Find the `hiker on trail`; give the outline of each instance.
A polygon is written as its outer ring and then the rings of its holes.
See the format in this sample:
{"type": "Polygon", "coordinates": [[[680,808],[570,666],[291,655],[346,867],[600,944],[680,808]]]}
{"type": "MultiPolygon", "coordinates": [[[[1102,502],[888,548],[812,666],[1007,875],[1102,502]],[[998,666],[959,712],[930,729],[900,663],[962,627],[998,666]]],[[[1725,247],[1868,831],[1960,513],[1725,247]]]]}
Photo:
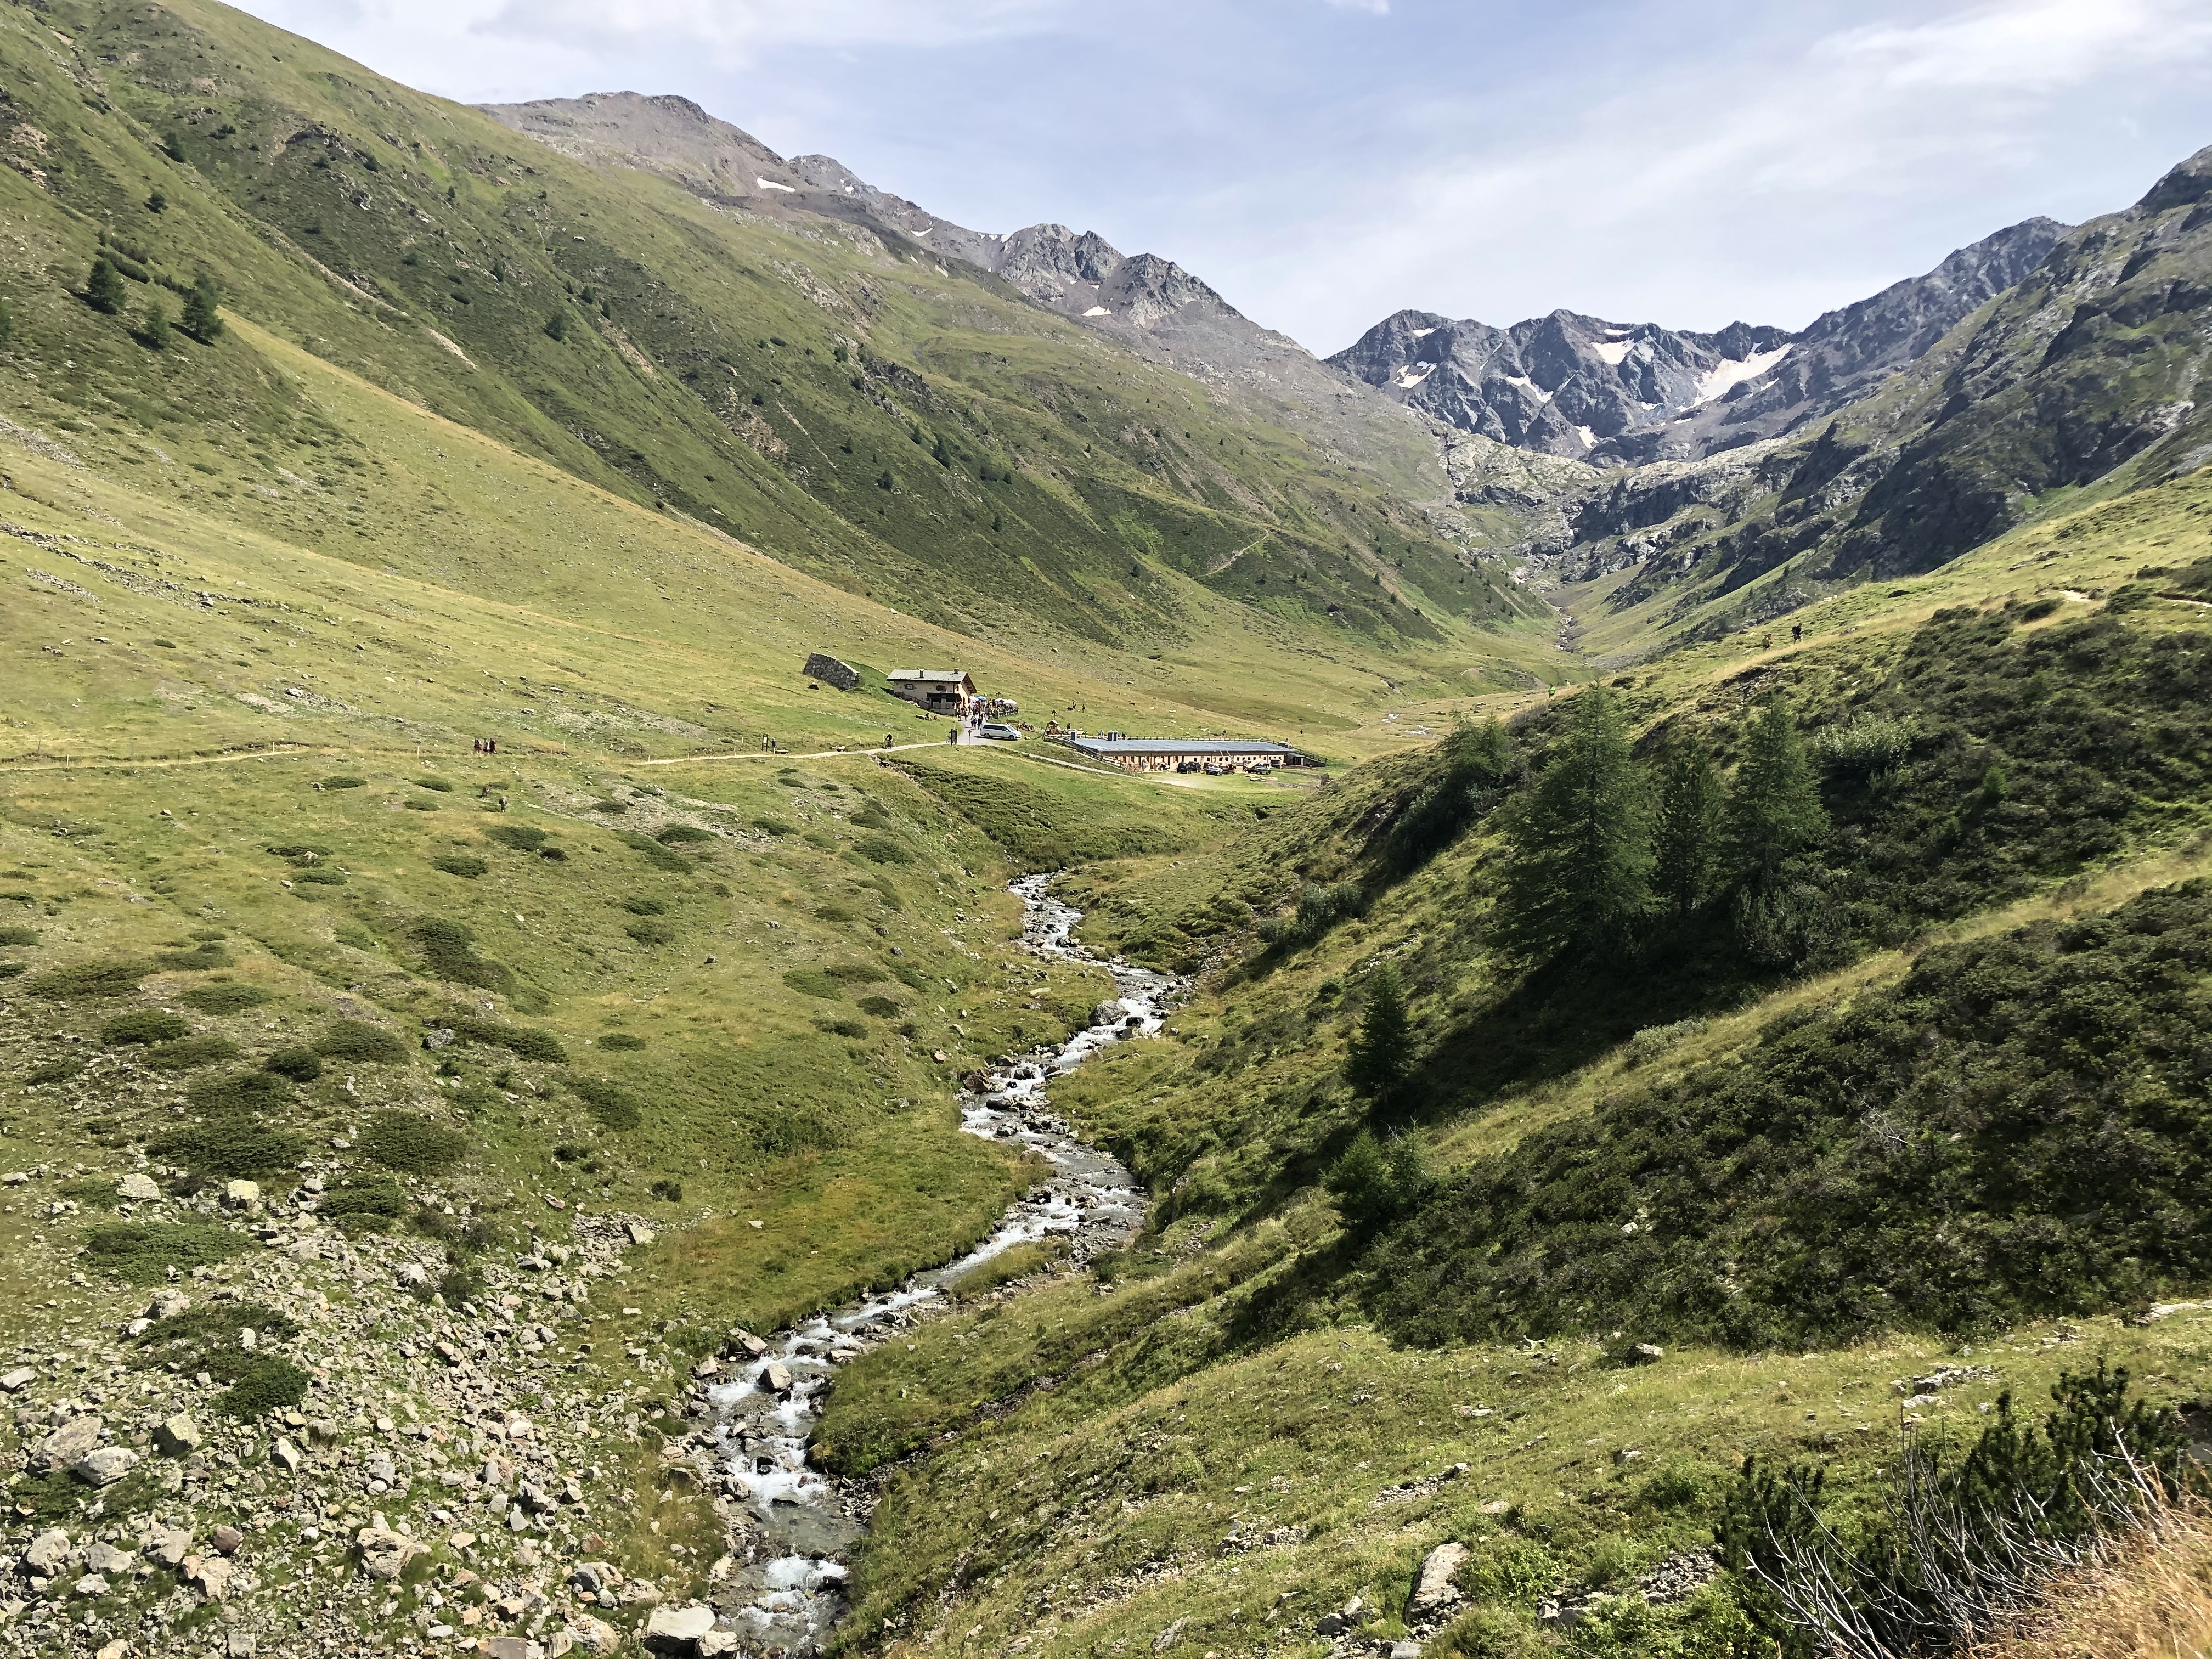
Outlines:
{"type": "Polygon", "coordinates": [[[956,726],[948,730],[948,743],[957,745],[959,740],[960,728],[956,726]]]}
{"type": "Polygon", "coordinates": [[[1772,635],[1771,631],[1762,636],[1761,647],[1762,650],[1771,649],[1772,645],[1772,635]]]}
{"type": "Polygon", "coordinates": [[[1791,635],[1793,643],[1802,642],[1803,629],[1802,623],[1792,624],[1791,635]]]}
{"type": "Polygon", "coordinates": [[[893,734],[887,732],[884,735],[883,746],[886,749],[893,747],[893,734]]]}

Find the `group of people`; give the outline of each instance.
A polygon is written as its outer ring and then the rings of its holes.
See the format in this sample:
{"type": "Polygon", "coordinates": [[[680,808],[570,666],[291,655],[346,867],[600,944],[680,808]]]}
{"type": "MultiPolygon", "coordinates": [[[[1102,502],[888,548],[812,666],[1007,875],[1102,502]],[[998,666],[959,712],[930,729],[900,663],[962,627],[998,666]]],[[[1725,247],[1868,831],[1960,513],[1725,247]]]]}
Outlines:
{"type": "Polygon", "coordinates": [[[480,738],[472,741],[472,751],[479,755],[489,755],[497,753],[496,738],[480,738]]]}

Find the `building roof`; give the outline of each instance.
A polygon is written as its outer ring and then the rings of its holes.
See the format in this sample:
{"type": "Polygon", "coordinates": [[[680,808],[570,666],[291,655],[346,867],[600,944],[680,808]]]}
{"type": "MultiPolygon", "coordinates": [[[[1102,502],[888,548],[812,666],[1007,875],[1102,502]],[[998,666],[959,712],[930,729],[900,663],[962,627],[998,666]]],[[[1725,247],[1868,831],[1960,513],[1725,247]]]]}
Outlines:
{"type": "Polygon", "coordinates": [[[1291,756],[1300,752],[1291,746],[1269,740],[1154,739],[1112,739],[1082,738],[1073,739],[1073,746],[1086,751],[1103,755],[1152,756],[1176,755],[1196,757],[1261,754],[1291,756]]]}
{"type": "Polygon", "coordinates": [[[888,679],[893,681],[910,681],[956,683],[966,681],[970,678],[965,670],[897,669],[889,672],[888,679]]]}

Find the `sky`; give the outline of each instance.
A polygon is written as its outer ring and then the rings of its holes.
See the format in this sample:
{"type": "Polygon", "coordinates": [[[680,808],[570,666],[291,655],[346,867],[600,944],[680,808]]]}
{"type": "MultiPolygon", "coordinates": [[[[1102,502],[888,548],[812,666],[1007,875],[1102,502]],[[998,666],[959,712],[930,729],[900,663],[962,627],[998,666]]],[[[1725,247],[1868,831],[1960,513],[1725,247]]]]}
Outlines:
{"type": "Polygon", "coordinates": [[[2212,141],[2212,9],[2201,0],[252,0],[246,9],[422,89],[476,103],[621,90],[683,94],[785,154],[823,153],[944,218],[991,233],[1052,220],[1178,262],[1251,317],[1326,355],[1401,307],[1504,324],[1562,307],[1619,321],[1711,330],[1737,319],[1790,327],[1932,266],[1954,248],[2037,214],[2073,222],[2130,204],[2172,164],[2212,141]]]}

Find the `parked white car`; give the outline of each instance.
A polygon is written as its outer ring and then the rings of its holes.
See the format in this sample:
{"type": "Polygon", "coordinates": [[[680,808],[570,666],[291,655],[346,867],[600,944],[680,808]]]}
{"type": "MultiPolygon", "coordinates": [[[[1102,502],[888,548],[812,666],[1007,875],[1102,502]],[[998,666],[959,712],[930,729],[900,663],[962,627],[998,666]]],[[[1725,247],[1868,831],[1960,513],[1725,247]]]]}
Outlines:
{"type": "Polygon", "coordinates": [[[992,721],[982,724],[980,735],[988,739],[1018,741],[1023,734],[1012,726],[1001,722],[992,721]]]}

